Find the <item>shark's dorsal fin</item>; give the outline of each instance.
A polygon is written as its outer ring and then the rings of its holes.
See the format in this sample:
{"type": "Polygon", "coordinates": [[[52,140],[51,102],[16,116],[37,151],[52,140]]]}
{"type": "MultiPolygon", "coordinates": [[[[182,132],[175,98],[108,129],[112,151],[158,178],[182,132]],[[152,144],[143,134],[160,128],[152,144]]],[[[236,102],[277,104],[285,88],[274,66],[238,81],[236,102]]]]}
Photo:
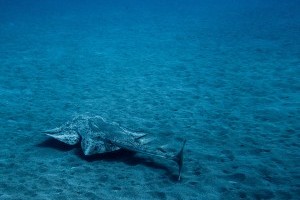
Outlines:
{"type": "Polygon", "coordinates": [[[139,136],[135,138],[135,141],[137,141],[143,138],[149,134],[146,133],[144,134],[139,136]]]}

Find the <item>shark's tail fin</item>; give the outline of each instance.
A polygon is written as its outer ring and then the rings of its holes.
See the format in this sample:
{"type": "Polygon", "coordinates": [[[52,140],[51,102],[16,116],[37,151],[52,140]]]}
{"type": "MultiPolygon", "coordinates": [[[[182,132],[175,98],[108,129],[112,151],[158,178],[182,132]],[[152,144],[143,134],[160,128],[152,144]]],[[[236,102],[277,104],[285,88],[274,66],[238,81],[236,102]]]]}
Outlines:
{"type": "Polygon", "coordinates": [[[180,180],[181,176],[181,172],[183,165],[183,151],[186,143],[186,139],[185,139],[181,148],[179,152],[175,155],[173,159],[178,165],[178,170],[179,168],[178,175],[178,181],[180,180]]]}

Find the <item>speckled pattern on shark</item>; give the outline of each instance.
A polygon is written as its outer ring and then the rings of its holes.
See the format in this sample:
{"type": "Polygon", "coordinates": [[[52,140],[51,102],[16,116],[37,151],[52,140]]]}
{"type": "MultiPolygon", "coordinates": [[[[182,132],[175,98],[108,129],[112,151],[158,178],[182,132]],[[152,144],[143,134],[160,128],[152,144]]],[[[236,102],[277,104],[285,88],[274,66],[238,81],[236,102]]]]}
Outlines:
{"type": "Polygon", "coordinates": [[[72,145],[79,143],[81,143],[81,147],[85,155],[99,154],[118,150],[122,148],[132,151],[142,153],[148,155],[170,160],[176,162],[179,168],[179,173],[178,180],[180,180],[181,171],[183,163],[183,149],[186,141],[184,141],[183,145],[180,151],[176,154],[167,153],[167,152],[149,148],[146,144],[150,141],[145,139],[146,133],[139,133],[131,131],[121,126],[115,122],[109,122],[100,116],[94,116],[80,115],[75,117],[70,121],[59,127],[50,130],[44,131],[47,135],[67,144],[72,145]]]}

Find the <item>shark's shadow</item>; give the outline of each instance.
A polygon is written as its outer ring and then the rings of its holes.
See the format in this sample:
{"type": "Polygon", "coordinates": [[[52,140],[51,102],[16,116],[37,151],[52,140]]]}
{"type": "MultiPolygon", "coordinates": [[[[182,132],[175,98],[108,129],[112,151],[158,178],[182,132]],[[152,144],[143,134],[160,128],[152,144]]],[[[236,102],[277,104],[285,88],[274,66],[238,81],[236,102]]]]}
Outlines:
{"type": "Polygon", "coordinates": [[[65,151],[70,151],[74,149],[76,149],[80,147],[80,144],[72,145],[68,145],[64,143],[52,138],[49,138],[44,141],[36,145],[38,147],[43,148],[47,148],[56,149],[60,151],[67,152],[65,151]]]}
{"type": "Polygon", "coordinates": [[[84,155],[80,147],[80,144],[73,145],[69,145],[59,141],[52,138],[50,138],[35,146],[42,148],[47,148],[56,149],[64,152],[74,150],[75,153],[79,158],[88,162],[92,162],[100,160],[103,160],[111,162],[122,162],[128,165],[132,166],[139,165],[143,165],[150,168],[164,171],[166,176],[170,178],[172,181],[176,182],[178,177],[175,172],[175,171],[169,168],[163,164],[161,163],[156,162],[146,156],[144,157],[134,156],[138,153],[123,149],[121,149],[116,151],[105,153],[92,155],[88,156],[84,155]]]}

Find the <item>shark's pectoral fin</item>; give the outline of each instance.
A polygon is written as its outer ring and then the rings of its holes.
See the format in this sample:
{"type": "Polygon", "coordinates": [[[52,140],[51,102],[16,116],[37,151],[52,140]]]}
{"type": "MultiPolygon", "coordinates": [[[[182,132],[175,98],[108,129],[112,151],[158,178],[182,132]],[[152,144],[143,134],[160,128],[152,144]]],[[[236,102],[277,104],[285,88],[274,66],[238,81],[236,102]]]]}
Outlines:
{"type": "Polygon", "coordinates": [[[77,132],[73,131],[59,131],[60,129],[56,128],[58,129],[53,129],[48,131],[44,131],[45,134],[49,136],[58,140],[62,142],[70,145],[74,145],[78,143],[80,141],[80,137],[77,132]]]}
{"type": "MultiPolygon", "coordinates": [[[[96,145],[92,140],[85,138],[83,138],[81,142],[81,145],[84,155],[92,155],[96,153],[97,153],[96,150],[96,145]]],[[[103,146],[103,144],[99,144],[99,148],[103,146]]]]}
{"type": "Polygon", "coordinates": [[[96,140],[91,138],[83,138],[81,142],[81,145],[84,155],[92,155],[100,153],[104,153],[114,151],[120,149],[120,148],[112,144],[109,144],[102,141],[101,140],[99,141],[96,140]]]}
{"type": "Polygon", "coordinates": [[[50,129],[45,131],[43,131],[43,133],[48,134],[54,134],[62,132],[62,131],[61,127],[57,127],[57,128],[50,129]]]}

